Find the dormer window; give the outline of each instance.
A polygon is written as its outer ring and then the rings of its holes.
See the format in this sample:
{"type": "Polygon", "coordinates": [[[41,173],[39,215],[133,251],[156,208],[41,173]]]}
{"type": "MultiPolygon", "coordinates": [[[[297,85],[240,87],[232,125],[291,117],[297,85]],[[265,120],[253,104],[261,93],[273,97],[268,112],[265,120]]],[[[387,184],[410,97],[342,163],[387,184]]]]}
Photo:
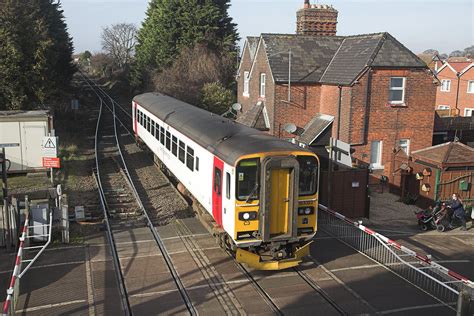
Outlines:
{"type": "Polygon", "coordinates": [[[266,89],[266,75],[265,73],[261,73],[260,78],[260,97],[265,97],[266,89]]]}
{"type": "Polygon", "coordinates": [[[249,96],[249,71],[245,71],[244,73],[244,77],[243,94],[245,96],[249,96]]]}

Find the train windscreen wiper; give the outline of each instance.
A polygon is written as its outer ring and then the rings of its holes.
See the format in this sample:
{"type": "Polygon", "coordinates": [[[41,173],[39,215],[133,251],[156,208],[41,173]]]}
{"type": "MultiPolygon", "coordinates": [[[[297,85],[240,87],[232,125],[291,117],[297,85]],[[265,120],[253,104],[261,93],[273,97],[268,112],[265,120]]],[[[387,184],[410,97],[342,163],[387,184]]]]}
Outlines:
{"type": "Polygon", "coordinates": [[[255,185],[252,190],[249,194],[246,200],[244,201],[247,203],[249,202],[251,198],[256,192],[258,188],[258,182],[256,182],[255,185]]]}

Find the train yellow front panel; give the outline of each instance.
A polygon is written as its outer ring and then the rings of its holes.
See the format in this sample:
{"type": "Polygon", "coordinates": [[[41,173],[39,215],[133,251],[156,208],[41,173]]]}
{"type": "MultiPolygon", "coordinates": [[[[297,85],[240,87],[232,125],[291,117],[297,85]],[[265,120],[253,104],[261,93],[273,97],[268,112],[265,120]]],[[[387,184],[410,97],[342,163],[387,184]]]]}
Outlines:
{"type": "Polygon", "coordinates": [[[286,234],[288,231],[288,211],[289,205],[290,169],[275,169],[271,171],[271,189],[270,220],[270,235],[286,234]]]}

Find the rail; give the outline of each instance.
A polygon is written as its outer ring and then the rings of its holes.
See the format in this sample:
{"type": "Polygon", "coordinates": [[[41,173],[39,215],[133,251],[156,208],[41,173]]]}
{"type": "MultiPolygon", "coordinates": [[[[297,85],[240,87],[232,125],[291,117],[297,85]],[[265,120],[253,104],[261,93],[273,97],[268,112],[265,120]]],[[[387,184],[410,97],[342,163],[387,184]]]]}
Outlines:
{"type": "Polygon", "coordinates": [[[15,263],[15,265],[10,281],[6,299],[4,303],[2,315],[5,316],[13,315],[19,292],[19,276],[20,274],[24,248],[28,229],[29,219],[29,213],[26,213],[24,227],[23,225],[22,233],[19,239],[20,241],[15,263]]]}
{"type": "Polygon", "coordinates": [[[332,235],[341,241],[386,267],[399,276],[406,280],[450,309],[457,312],[461,315],[460,310],[466,307],[466,294],[471,303],[474,299],[474,283],[456,272],[450,270],[427,257],[418,253],[366,227],[360,222],[352,220],[337,212],[331,210],[320,204],[319,221],[320,229],[332,235]]]}
{"type": "Polygon", "coordinates": [[[95,156],[96,169],[94,175],[97,187],[98,187],[100,203],[104,214],[104,220],[107,232],[107,237],[109,241],[111,248],[111,252],[115,269],[120,292],[121,296],[121,301],[123,310],[127,315],[131,315],[130,306],[126,289],[124,277],[120,265],[118,253],[113,236],[108,218],[109,218],[108,209],[106,202],[102,184],[100,178],[100,172],[98,156],[98,136],[102,114],[103,108],[103,102],[100,98],[100,107],[97,122],[95,134],[95,142],[94,146],[96,155],[95,156]]]}
{"type": "MultiPolygon", "coordinates": [[[[159,234],[153,224],[142,202],[134,183],[130,174],[121,149],[118,134],[116,121],[118,120],[123,127],[126,128],[122,122],[118,118],[115,111],[115,101],[102,90],[102,92],[111,102],[112,108],[108,107],[101,96],[97,93],[91,84],[89,79],[85,75],[81,74],[89,86],[97,96],[101,102],[101,111],[103,102],[107,108],[112,112],[114,118],[113,122],[115,138],[120,158],[121,158],[123,169],[136,200],[147,221],[148,225],[161,252],[168,268],[180,293],[187,308],[191,315],[198,315],[187,292],[173,264],[170,256],[159,234]]],[[[97,148],[96,148],[96,157],[97,169],[98,167],[97,148]]],[[[97,136],[98,126],[97,124],[96,137],[96,147],[97,145],[97,136]]]]}

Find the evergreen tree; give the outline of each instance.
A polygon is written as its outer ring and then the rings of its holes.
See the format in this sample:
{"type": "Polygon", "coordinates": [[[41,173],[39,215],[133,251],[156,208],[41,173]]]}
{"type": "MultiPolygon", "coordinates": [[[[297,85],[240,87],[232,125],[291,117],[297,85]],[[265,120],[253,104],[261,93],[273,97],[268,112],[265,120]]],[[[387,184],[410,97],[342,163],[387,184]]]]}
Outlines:
{"type": "Polygon", "coordinates": [[[138,42],[136,48],[136,59],[133,71],[133,84],[139,85],[148,80],[149,74],[155,71],[159,72],[172,64],[184,47],[191,47],[198,43],[204,44],[220,54],[236,57],[236,44],[238,37],[236,26],[228,14],[230,0],[151,0],[146,14],[146,18],[138,34],[138,42]]]}
{"type": "Polygon", "coordinates": [[[75,69],[72,63],[72,54],[73,48],[71,39],[68,34],[60,4],[49,0],[34,0],[30,1],[8,0],[0,0],[0,42],[5,44],[0,45],[0,109],[22,109],[33,108],[45,103],[49,98],[55,96],[69,84],[75,69]]]}

